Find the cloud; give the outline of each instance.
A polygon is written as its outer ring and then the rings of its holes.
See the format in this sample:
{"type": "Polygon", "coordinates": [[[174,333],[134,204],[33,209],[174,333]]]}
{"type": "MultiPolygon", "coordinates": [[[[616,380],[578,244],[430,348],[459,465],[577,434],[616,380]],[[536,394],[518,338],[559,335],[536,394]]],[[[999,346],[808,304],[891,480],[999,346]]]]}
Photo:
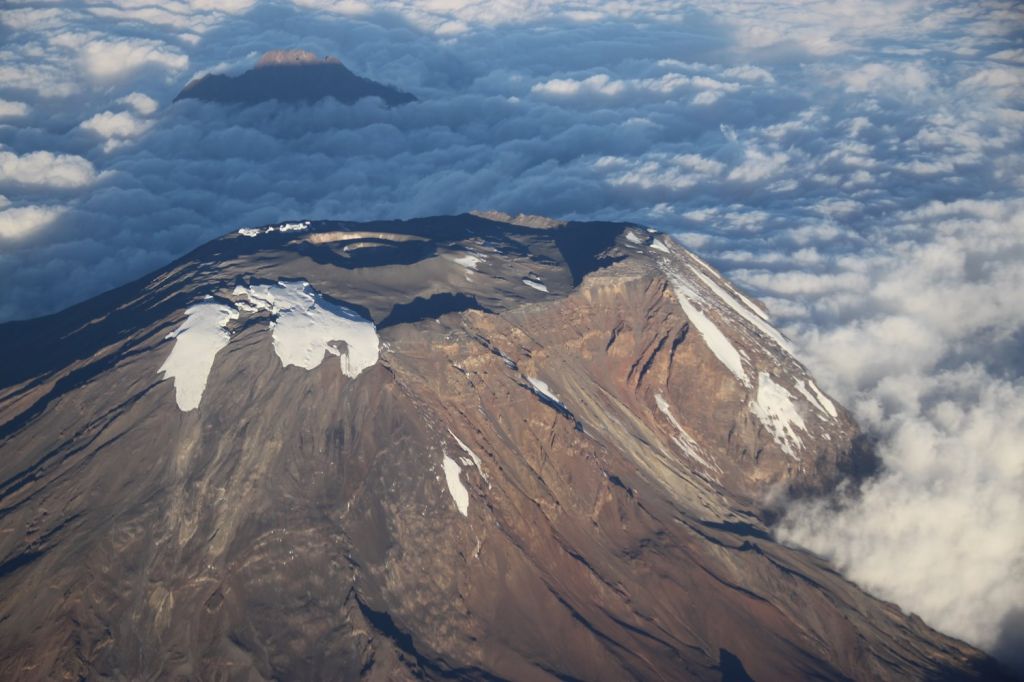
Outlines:
{"type": "Polygon", "coordinates": [[[116,137],[123,138],[133,137],[142,134],[148,127],[148,123],[127,112],[114,113],[107,111],[91,117],[81,124],[82,128],[96,133],[107,138],[112,138],[116,137]]]}
{"type": "Polygon", "coordinates": [[[743,162],[729,173],[728,179],[743,182],[753,182],[762,180],[773,175],[785,166],[789,159],[789,155],[780,151],[770,151],[766,152],[754,147],[745,150],[743,162]]]}
{"type": "Polygon", "coordinates": [[[904,94],[921,92],[927,88],[931,80],[926,70],[917,64],[909,64],[891,65],[879,63],[869,63],[845,74],[843,78],[848,91],[854,93],[877,92],[887,92],[891,94],[904,94]]]}
{"type": "Polygon", "coordinates": [[[75,188],[89,185],[96,180],[97,174],[93,165],[84,157],[68,154],[55,154],[48,151],[39,151],[20,155],[5,151],[0,151],[0,184],[35,185],[59,188],[75,188]]]}
{"type": "Polygon", "coordinates": [[[652,0],[639,0],[628,3],[609,1],[592,3],[584,10],[579,5],[552,0],[532,0],[527,4],[505,0],[483,4],[461,0],[452,2],[423,3],[406,0],[379,0],[371,4],[356,0],[294,0],[297,6],[353,17],[371,14],[374,10],[400,14],[418,28],[442,36],[458,35],[485,28],[563,20],[584,24],[612,18],[621,19],[659,19],[663,21],[678,21],[681,3],[652,0]]]}
{"type": "Polygon", "coordinates": [[[16,91],[32,91],[50,97],[67,97],[77,92],[80,88],[75,81],[69,78],[68,70],[52,64],[24,63],[16,65],[9,59],[0,61],[0,83],[16,91]]]}
{"type": "Polygon", "coordinates": [[[613,171],[607,182],[616,186],[635,186],[643,189],[666,188],[677,190],[692,187],[700,182],[721,174],[725,166],[720,162],[702,157],[696,154],[689,154],[663,155],[649,155],[646,160],[639,162],[621,157],[602,157],[596,161],[595,167],[600,170],[608,170],[613,171]]]}
{"type": "MultiPolygon", "coordinates": [[[[104,151],[109,152],[125,143],[129,139],[141,135],[151,127],[152,122],[144,120],[130,112],[126,111],[115,113],[108,110],[91,117],[80,124],[81,128],[105,138],[104,151]]],[[[142,102],[142,106],[147,106],[147,102],[142,102]]]]}
{"type": "Polygon", "coordinates": [[[119,103],[125,104],[133,108],[140,114],[146,116],[152,115],[159,107],[159,103],[154,99],[142,93],[137,92],[133,92],[118,99],[119,103]]]}
{"type": "MultiPolygon", "coordinates": [[[[611,98],[623,95],[650,94],[665,96],[671,96],[678,91],[684,89],[697,92],[692,102],[699,105],[712,104],[725,94],[738,92],[741,88],[739,83],[722,81],[705,75],[691,75],[670,71],[654,77],[622,79],[613,79],[607,74],[602,73],[580,78],[557,78],[535,83],[531,88],[531,94],[556,98],[566,98],[590,95],[597,95],[611,98]]],[[[661,60],[658,66],[672,66],[676,64],[671,61],[661,60]]],[[[739,72],[748,76],[752,74],[751,67],[745,67],[739,72]]]]}
{"type": "Polygon", "coordinates": [[[606,95],[614,95],[621,94],[626,88],[626,84],[622,81],[612,81],[607,74],[597,74],[581,80],[571,79],[554,79],[536,84],[531,88],[531,92],[556,96],[571,96],[586,92],[596,93],[606,95]]]}
{"type": "Polygon", "coordinates": [[[711,90],[701,92],[694,96],[693,103],[697,105],[711,105],[718,101],[722,96],[722,92],[711,90]]]}
{"type": "Polygon", "coordinates": [[[93,6],[88,9],[95,16],[113,20],[141,22],[162,27],[169,27],[180,30],[188,29],[197,33],[201,33],[218,25],[225,15],[240,14],[250,9],[254,4],[254,0],[178,0],[160,6],[144,3],[129,2],[104,6],[93,6]]]}
{"type": "Polygon", "coordinates": [[[61,27],[74,18],[73,13],[57,8],[20,8],[16,9],[7,9],[0,17],[0,23],[14,30],[47,30],[61,27]]]}
{"type": "Polygon", "coordinates": [[[952,202],[933,201],[889,217],[884,228],[893,233],[848,260],[838,262],[840,273],[751,272],[745,277],[785,300],[804,300],[808,308],[787,313],[808,320],[788,329],[819,376],[852,407],[861,424],[882,437],[883,474],[833,501],[804,502],[791,508],[781,530],[784,538],[831,557],[854,581],[911,609],[944,631],[990,647],[999,643],[1004,616],[1024,608],[1024,538],[1018,530],[1024,522],[1024,453],[1019,446],[1024,433],[1024,393],[1019,352],[1024,306],[1017,293],[1024,283],[1024,201],[961,200],[952,202]]]}
{"type": "Polygon", "coordinates": [[[18,118],[26,116],[32,110],[30,106],[23,102],[0,99],[0,119],[7,118],[18,118]]]}
{"type": "Polygon", "coordinates": [[[723,75],[729,78],[733,78],[746,81],[759,81],[770,84],[776,82],[775,79],[769,71],[761,67],[750,65],[743,65],[741,66],[728,68],[723,71],[723,75]]]}
{"type": "Polygon", "coordinates": [[[94,77],[106,80],[117,78],[147,65],[156,65],[172,72],[179,72],[187,68],[189,62],[188,57],[158,41],[139,39],[121,40],[89,40],[81,49],[81,58],[88,73],[94,77]]]}
{"type": "Polygon", "coordinates": [[[1024,470],[1020,447],[1024,434],[1024,395],[1021,384],[994,379],[978,368],[966,367],[954,372],[941,372],[928,379],[897,374],[880,386],[889,401],[918,404],[887,424],[885,444],[881,452],[887,468],[884,475],[865,484],[856,495],[845,499],[839,509],[823,502],[808,503],[787,518],[783,537],[831,557],[856,582],[888,599],[911,604],[925,619],[948,632],[992,645],[999,641],[1001,620],[992,616],[1024,608],[1020,586],[1024,583],[1024,538],[1020,531],[1024,515],[1024,470]]]}
{"type": "Polygon", "coordinates": [[[739,89],[738,85],[721,83],[712,79],[704,79],[700,82],[685,75],[676,73],[668,73],[655,78],[616,80],[611,78],[606,74],[598,74],[581,79],[565,78],[553,79],[532,85],[532,93],[559,97],[586,94],[597,94],[612,97],[631,92],[644,92],[670,94],[679,89],[691,85],[729,91],[735,91],[739,89]]]}
{"type": "Polygon", "coordinates": [[[1005,49],[989,55],[988,59],[995,61],[1005,61],[1024,64],[1024,49],[1005,49]]]}
{"type": "Polygon", "coordinates": [[[1020,68],[1004,67],[993,67],[976,72],[962,81],[960,87],[969,90],[980,90],[989,94],[994,93],[1004,99],[1019,99],[1024,91],[1024,75],[1020,68]]]}
{"type": "Polygon", "coordinates": [[[0,239],[9,240],[19,238],[40,230],[50,224],[64,212],[63,208],[42,206],[27,206],[15,208],[0,208],[0,239]]]}

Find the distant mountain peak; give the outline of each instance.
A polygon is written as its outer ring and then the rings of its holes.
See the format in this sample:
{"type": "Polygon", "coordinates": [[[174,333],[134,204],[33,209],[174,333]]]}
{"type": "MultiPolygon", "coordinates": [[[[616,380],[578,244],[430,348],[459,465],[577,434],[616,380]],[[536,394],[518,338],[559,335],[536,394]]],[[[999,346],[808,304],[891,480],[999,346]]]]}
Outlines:
{"type": "Polygon", "coordinates": [[[174,100],[194,99],[225,104],[253,105],[272,100],[289,103],[314,103],[326,98],[333,98],[344,104],[352,104],[364,98],[377,97],[389,106],[396,106],[417,100],[414,96],[398,89],[357,75],[334,56],[319,56],[311,51],[296,49],[292,50],[272,50],[265,53],[253,68],[237,76],[222,74],[208,74],[190,81],[174,100]]]}
{"type": "Polygon", "coordinates": [[[547,228],[559,227],[565,225],[566,221],[556,219],[545,216],[520,213],[514,216],[505,212],[493,210],[478,210],[471,212],[471,215],[497,222],[501,222],[522,227],[547,228]]]}

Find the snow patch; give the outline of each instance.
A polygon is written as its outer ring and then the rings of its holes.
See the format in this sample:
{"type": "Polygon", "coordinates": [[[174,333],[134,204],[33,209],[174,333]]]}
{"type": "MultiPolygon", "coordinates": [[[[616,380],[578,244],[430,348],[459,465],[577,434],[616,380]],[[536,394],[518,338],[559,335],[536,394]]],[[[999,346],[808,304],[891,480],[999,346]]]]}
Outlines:
{"type": "Polygon", "coordinates": [[[838,411],[832,401],[818,388],[813,380],[809,379],[806,382],[802,380],[795,383],[795,387],[808,401],[824,413],[834,419],[838,417],[838,411]]]}
{"type": "MultiPolygon", "coordinates": [[[[304,221],[299,223],[285,223],[276,227],[276,231],[282,232],[305,231],[310,225],[310,221],[304,221]]],[[[275,227],[269,227],[266,232],[271,232],[275,231],[275,227]]]]}
{"type": "Polygon", "coordinates": [[[627,231],[625,237],[628,242],[639,245],[643,245],[646,241],[643,237],[640,236],[635,232],[631,230],[627,231]]]}
{"type": "Polygon", "coordinates": [[[541,282],[523,277],[522,282],[528,286],[542,292],[549,293],[549,291],[545,284],[541,282]]]}
{"type": "Polygon", "coordinates": [[[470,448],[453,433],[451,429],[447,431],[460,447],[469,457],[473,465],[475,465],[478,470],[485,481],[489,481],[486,473],[484,473],[481,460],[471,448],[470,448]]]}
{"type": "Polygon", "coordinates": [[[225,327],[229,321],[238,318],[238,312],[228,305],[217,303],[202,303],[186,308],[186,320],[165,338],[175,340],[172,350],[158,371],[165,378],[174,379],[177,406],[184,412],[198,408],[216,355],[231,339],[225,327]]]}
{"type": "Polygon", "coordinates": [[[667,272],[670,281],[679,303],[688,319],[702,336],[706,344],[719,361],[745,386],[749,386],[750,382],[743,367],[742,359],[739,352],[715,324],[701,311],[696,308],[692,301],[700,298],[685,282],[681,277],[674,273],[667,272]]]}
{"type": "Polygon", "coordinates": [[[670,253],[670,250],[667,245],[660,240],[655,240],[651,245],[652,249],[666,253],[670,253]]]}
{"type": "Polygon", "coordinates": [[[743,297],[748,302],[745,304],[735,296],[709,277],[696,268],[689,266],[691,271],[722,301],[732,310],[787,352],[792,355],[793,351],[791,344],[781,333],[770,324],[764,320],[759,311],[753,308],[753,303],[743,297]]]}
{"type": "Polygon", "coordinates": [[[512,369],[518,369],[517,365],[512,359],[499,349],[496,349],[498,354],[506,365],[508,367],[512,369]]]}
{"type": "Polygon", "coordinates": [[[548,385],[542,380],[527,376],[526,378],[536,392],[541,394],[560,406],[565,409],[564,403],[553,393],[548,385]]]}
{"type": "Polygon", "coordinates": [[[347,307],[327,301],[305,281],[289,282],[279,282],[275,285],[260,284],[247,287],[237,286],[233,294],[248,297],[248,304],[258,310],[269,310],[275,317],[271,324],[274,348],[283,366],[295,365],[310,370],[319,366],[327,354],[338,356],[343,374],[354,378],[379,360],[379,338],[373,323],[347,307]],[[344,350],[336,346],[337,342],[345,342],[344,350]]]}
{"type": "Polygon", "coordinates": [[[460,479],[461,469],[460,465],[453,459],[446,454],[443,454],[443,468],[446,481],[449,492],[459,512],[464,516],[468,516],[469,496],[468,491],[460,479]]]}
{"type": "Polygon", "coordinates": [[[798,459],[793,447],[802,447],[802,438],[795,432],[796,427],[807,432],[805,423],[797,408],[794,398],[784,387],[774,382],[767,372],[759,372],[756,401],[751,404],[751,411],[773,435],[774,439],[785,453],[794,459],[798,459]]]}
{"type": "Polygon", "coordinates": [[[247,237],[256,237],[262,234],[267,234],[275,232],[292,232],[303,231],[309,228],[310,220],[296,223],[284,223],[264,228],[242,228],[238,230],[238,234],[247,237]]]}
{"type": "Polygon", "coordinates": [[[703,465],[708,468],[714,468],[721,471],[719,467],[711,465],[700,453],[700,447],[696,442],[684,429],[671,412],[670,405],[661,394],[656,394],[655,398],[658,409],[666,416],[672,425],[676,428],[678,435],[673,437],[673,440],[683,452],[703,465]]]}
{"type": "Polygon", "coordinates": [[[823,393],[812,379],[808,379],[807,383],[812,391],[815,395],[819,403],[831,417],[838,418],[838,411],[833,401],[831,400],[823,393]]]}
{"type": "Polygon", "coordinates": [[[415,235],[387,232],[381,232],[350,230],[336,230],[328,232],[320,232],[308,235],[306,241],[316,244],[323,244],[344,241],[358,243],[351,245],[346,245],[342,250],[348,250],[349,246],[357,246],[361,247],[366,246],[367,241],[388,242],[384,244],[378,246],[389,246],[391,242],[430,241],[425,237],[415,235]]]}
{"type": "Polygon", "coordinates": [[[466,254],[453,258],[453,261],[467,269],[476,270],[479,263],[483,260],[480,256],[472,254],[466,254]]]}
{"type": "MultiPolygon", "coordinates": [[[[722,279],[722,284],[737,298],[753,311],[757,315],[767,322],[770,322],[770,318],[764,310],[732,285],[729,281],[722,279]]],[[[707,274],[713,277],[718,277],[718,275],[710,265],[705,262],[702,258],[691,252],[687,254],[705,270],[707,274]]]]}

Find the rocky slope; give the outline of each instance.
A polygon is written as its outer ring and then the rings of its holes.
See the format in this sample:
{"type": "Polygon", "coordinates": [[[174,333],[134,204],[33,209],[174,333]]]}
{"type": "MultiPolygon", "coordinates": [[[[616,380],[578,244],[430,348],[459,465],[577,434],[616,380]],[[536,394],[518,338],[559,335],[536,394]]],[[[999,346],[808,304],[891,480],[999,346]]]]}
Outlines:
{"type": "Polygon", "coordinates": [[[158,273],[51,317],[0,327],[0,675],[5,679],[414,679],[614,680],[977,679],[996,671],[984,655],[861,591],[812,555],[776,543],[762,519],[766,502],[784,491],[820,491],[857,466],[856,428],[845,410],[820,391],[757,303],[664,235],[640,227],[482,214],[371,224],[303,222],[244,229],[208,244],[158,273]]]}
{"type": "Polygon", "coordinates": [[[207,74],[188,83],[174,100],[195,99],[226,104],[250,105],[272,100],[295,103],[311,103],[330,97],[348,105],[369,96],[379,98],[388,106],[396,106],[417,100],[413,95],[355,74],[334,57],[319,58],[311,52],[300,50],[279,50],[265,53],[255,67],[237,76],[222,74],[207,74]]]}

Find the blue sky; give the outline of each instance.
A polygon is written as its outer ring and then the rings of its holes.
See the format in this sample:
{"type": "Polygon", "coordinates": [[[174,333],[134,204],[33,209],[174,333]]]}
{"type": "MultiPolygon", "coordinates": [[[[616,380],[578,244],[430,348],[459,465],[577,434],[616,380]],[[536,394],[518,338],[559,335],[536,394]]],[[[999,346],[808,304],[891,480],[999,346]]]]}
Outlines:
{"type": "Polygon", "coordinates": [[[183,0],[156,5],[140,0],[13,2],[0,18],[0,321],[46,314],[141,275],[231,229],[285,220],[398,218],[489,209],[563,217],[639,221],[668,231],[764,300],[817,376],[880,440],[885,469],[880,477],[831,506],[794,505],[782,526],[783,536],[831,557],[854,580],[946,631],[989,649],[1012,650],[1024,609],[1024,378],[1024,295],[1024,16],[1013,2],[611,2],[274,2],[183,0]],[[240,72],[275,48],[303,48],[339,57],[356,72],[407,89],[421,101],[389,111],[372,101],[231,110],[194,101],[170,102],[187,80],[204,71],[240,72]]]}

